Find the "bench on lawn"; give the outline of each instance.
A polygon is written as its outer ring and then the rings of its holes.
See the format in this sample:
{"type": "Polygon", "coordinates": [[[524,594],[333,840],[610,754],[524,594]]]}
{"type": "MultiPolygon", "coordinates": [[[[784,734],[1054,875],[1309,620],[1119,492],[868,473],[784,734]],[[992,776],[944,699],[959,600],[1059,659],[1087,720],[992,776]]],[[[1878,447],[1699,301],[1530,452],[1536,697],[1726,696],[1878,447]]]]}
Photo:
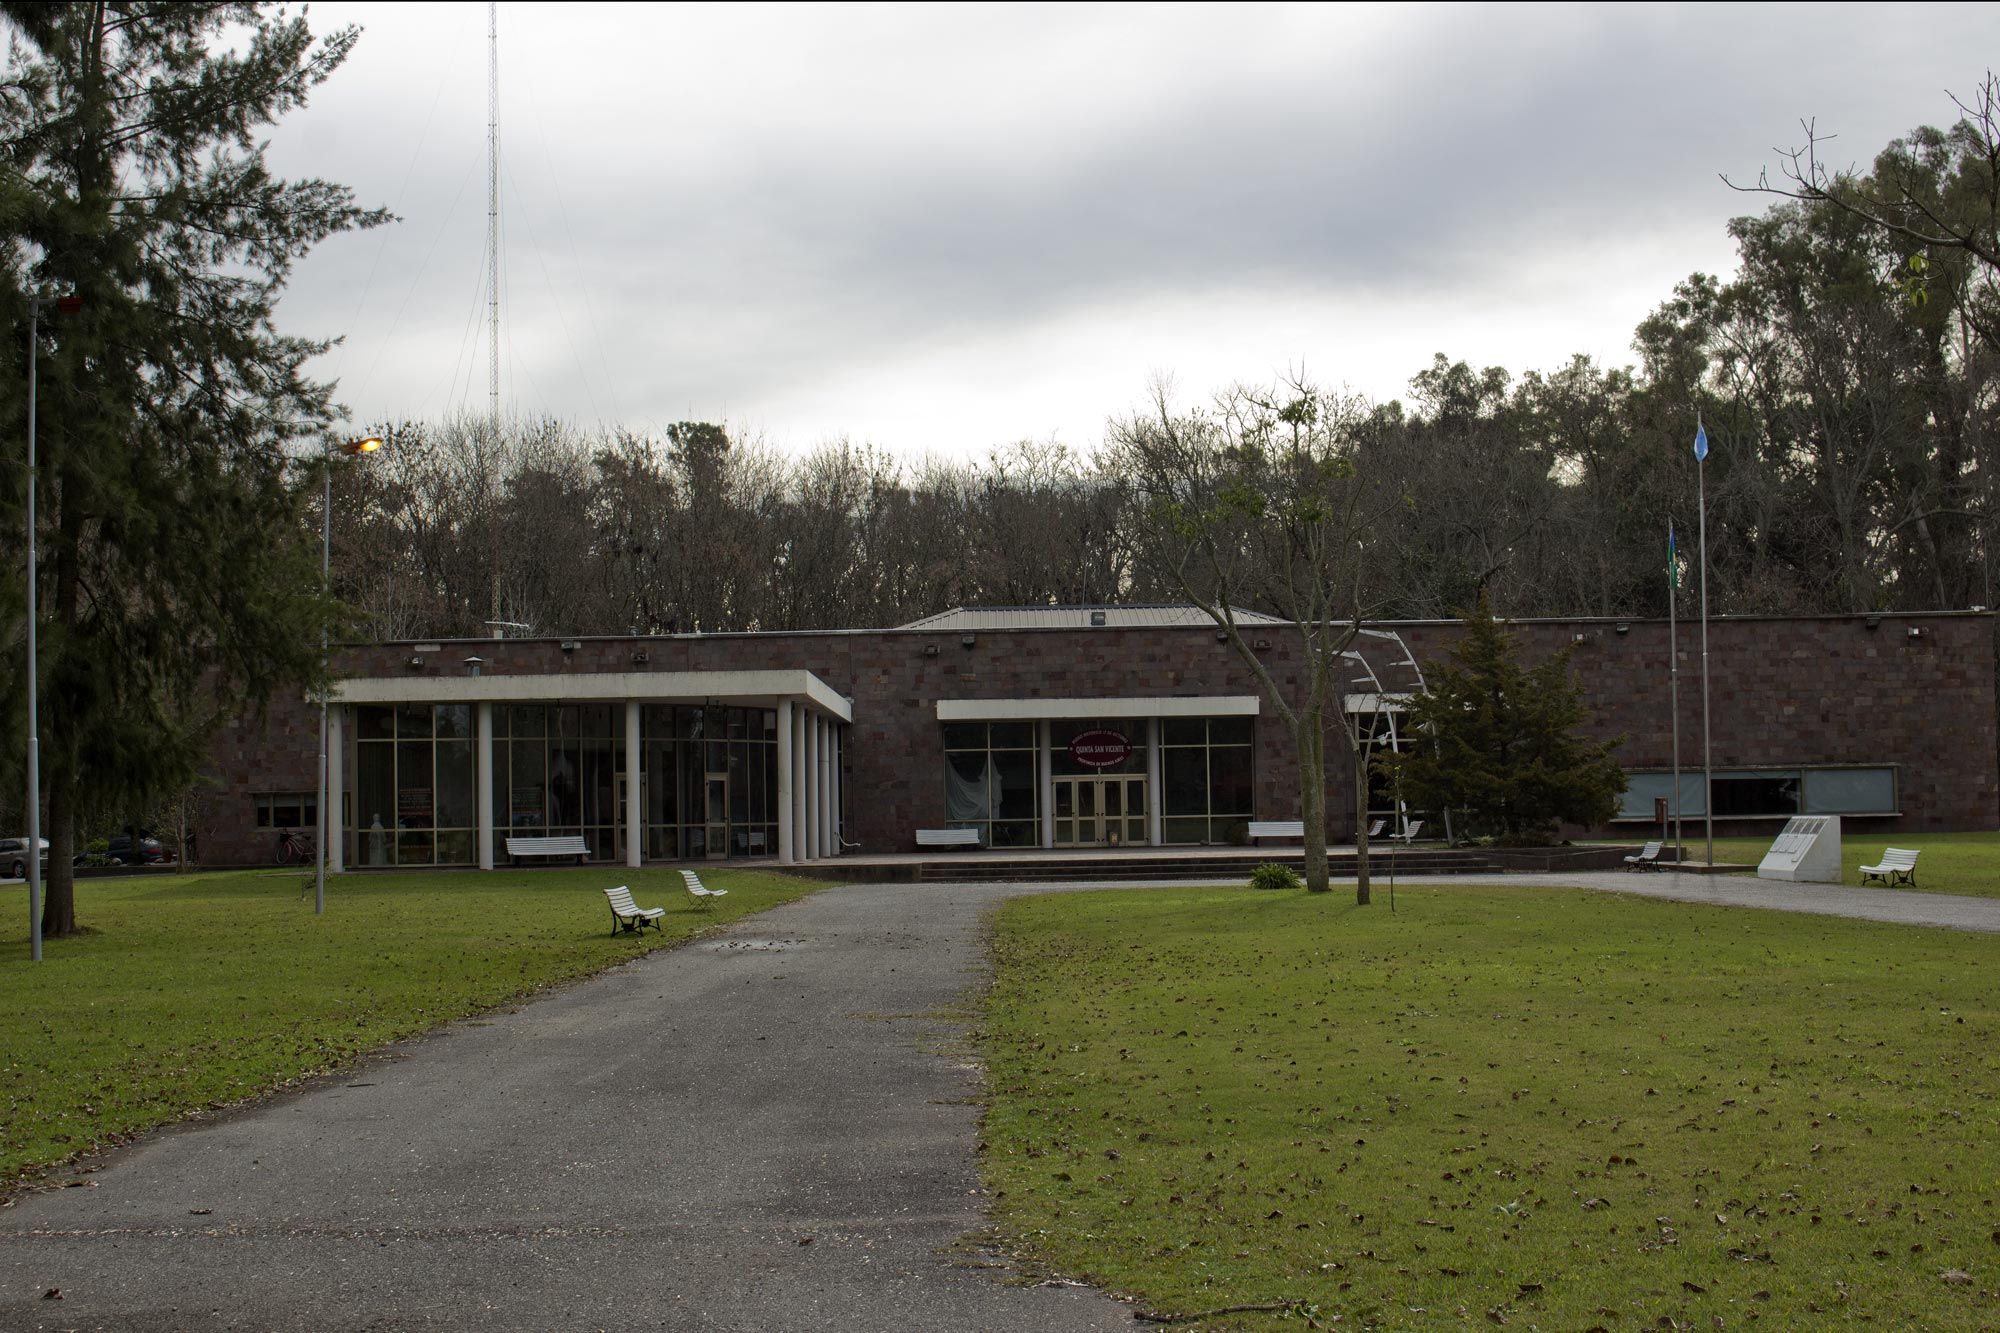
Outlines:
{"type": "Polygon", "coordinates": [[[636,905],[628,886],[622,885],[605,890],[614,924],[612,932],[613,937],[621,931],[640,932],[649,923],[657,930],[661,929],[658,918],[664,915],[664,908],[641,908],[636,905]]]}
{"type": "Polygon", "coordinates": [[[1658,859],[1662,852],[1663,844],[1659,841],[1648,841],[1638,854],[1623,857],[1625,869],[1631,871],[1656,870],[1660,868],[1658,859]]]}
{"type": "Polygon", "coordinates": [[[687,890],[692,897],[694,906],[705,909],[712,905],[710,900],[724,896],[729,892],[725,889],[721,890],[710,889],[704,886],[696,872],[689,870],[681,870],[687,890]]]}
{"type": "Polygon", "coordinates": [[[1915,850],[1890,847],[1886,848],[1879,865],[1860,865],[1863,886],[1872,878],[1882,881],[1885,887],[1892,887],[1899,882],[1906,883],[1914,887],[1914,873],[1919,851],[1915,850]]]}
{"type": "Polygon", "coordinates": [[[1293,821],[1252,821],[1247,824],[1247,839],[1254,840],[1260,838],[1280,838],[1303,839],[1303,820],[1293,821]]]}
{"type": "Polygon", "coordinates": [[[580,865],[590,853],[585,840],[581,835],[565,836],[523,837],[509,836],[505,838],[506,854],[517,864],[523,856],[553,857],[574,856],[580,865]]]}
{"type": "Polygon", "coordinates": [[[919,829],[914,832],[918,848],[933,847],[979,847],[981,843],[979,829],[919,829]]]}

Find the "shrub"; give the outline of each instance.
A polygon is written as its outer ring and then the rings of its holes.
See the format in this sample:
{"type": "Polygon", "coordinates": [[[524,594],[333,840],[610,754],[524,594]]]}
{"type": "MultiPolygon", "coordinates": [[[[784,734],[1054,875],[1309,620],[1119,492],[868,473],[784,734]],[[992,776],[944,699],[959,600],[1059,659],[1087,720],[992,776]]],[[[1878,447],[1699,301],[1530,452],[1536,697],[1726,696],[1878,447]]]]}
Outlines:
{"type": "Polygon", "coordinates": [[[1287,865],[1266,862],[1257,866],[1250,875],[1250,885],[1253,889],[1278,891],[1299,889],[1303,882],[1298,874],[1287,865]]]}

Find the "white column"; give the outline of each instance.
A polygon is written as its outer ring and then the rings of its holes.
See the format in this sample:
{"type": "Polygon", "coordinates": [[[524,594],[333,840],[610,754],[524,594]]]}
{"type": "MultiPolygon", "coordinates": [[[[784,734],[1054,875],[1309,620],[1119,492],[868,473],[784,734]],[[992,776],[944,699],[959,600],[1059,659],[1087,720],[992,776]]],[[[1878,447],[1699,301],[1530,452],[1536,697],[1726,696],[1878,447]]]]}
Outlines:
{"type": "Polygon", "coordinates": [[[809,713],[806,719],[804,764],[805,772],[803,817],[806,829],[806,854],[809,859],[818,859],[823,853],[818,803],[819,789],[819,754],[820,722],[817,714],[809,713]]]}
{"type": "Polygon", "coordinates": [[[644,820],[641,756],[641,706],[635,699],[625,702],[625,752],[626,796],[624,816],[626,831],[626,866],[639,869],[642,863],[646,832],[644,820]]]}
{"type": "Polygon", "coordinates": [[[781,864],[796,863],[796,828],[793,815],[794,774],[793,769],[794,742],[793,731],[794,704],[788,699],[779,699],[776,706],[777,822],[777,856],[781,864]]]}
{"type": "Polygon", "coordinates": [[[1051,728],[1048,720],[1044,719],[1035,723],[1037,758],[1037,775],[1041,816],[1040,845],[1044,848],[1054,847],[1055,829],[1053,763],[1050,746],[1051,728]]]}
{"type": "Polygon", "coordinates": [[[793,708],[792,725],[793,740],[791,760],[792,787],[790,808],[794,831],[795,861],[804,861],[810,857],[806,799],[807,776],[806,763],[806,732],[808,709],[801,701],[793,708]]]}
{"type": "Polygon", "coordinates": [[[344,769],[344,705],[332,705],[328,711],[328,766],[327,799],[330,807],[324,814],[328,840],[327,853],[327,870],[329,874],[340,874],[344,869],[345,829],[342,815],[345,786],[344,769]]]}
{"type": "Polygon", "coordinates": [[[478,866],[483,870],[492,870],[495,864],[493,752],[493,706],[489,701],[476,704],[476,781],[475,788],[478,866]]]}
{"type": "Polygon", "coordinates": [[[1160,748],[1161,730],[1159,718],[1146,719],[1147,767],[1147,807],[1146,824],[1148,845],[1162,846],[1161,808],[1163,789],[1163,756],[1160,748]]]}
{"type": "Polygon", "coordinates": [[[836,856],[843,854],[844,828],[843,781],[842,768],[845,729],[837,722],[831,725],[830,734],[832,756],[830,790],[832,840],[829,853],[836,856]]]}
{"type": "Polygon", "coordinates": [[[832,830],[831,779],[832,727],[830,719],[823,715],[818,720],[819,732],[817,750],[819,768],[816,789],[817,818],[821,857],[834,856],[832,830]]]}

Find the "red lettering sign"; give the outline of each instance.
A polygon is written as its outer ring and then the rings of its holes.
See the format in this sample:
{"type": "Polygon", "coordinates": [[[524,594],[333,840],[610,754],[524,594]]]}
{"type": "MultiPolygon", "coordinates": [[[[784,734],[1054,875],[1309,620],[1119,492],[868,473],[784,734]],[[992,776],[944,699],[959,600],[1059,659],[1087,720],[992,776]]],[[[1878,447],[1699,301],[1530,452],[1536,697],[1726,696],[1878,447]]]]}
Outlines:
{"type": "Polygon", "coordinates": [[[1080,733],[1071,740],[1068,749],[1071,758],[1080,765],[1095,768],[1107,768],[1121,765],[1131,758],[1134,748],[1130,740],[1122,734],[1107,730],[1093,730],[1080,733]]]}

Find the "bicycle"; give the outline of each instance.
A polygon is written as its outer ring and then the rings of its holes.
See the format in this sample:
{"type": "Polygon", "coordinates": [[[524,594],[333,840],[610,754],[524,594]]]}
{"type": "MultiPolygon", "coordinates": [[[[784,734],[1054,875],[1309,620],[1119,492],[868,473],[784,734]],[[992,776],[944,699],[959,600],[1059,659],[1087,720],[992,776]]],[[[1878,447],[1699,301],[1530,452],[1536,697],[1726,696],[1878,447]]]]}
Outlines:
{"type": "Polygon", "coordinates": [[[315,844],[313,835],[309,832],[288,829],[281,832],[278,837],[275,860],[280,865],[311,863],[315,858],[315,844]]]}

